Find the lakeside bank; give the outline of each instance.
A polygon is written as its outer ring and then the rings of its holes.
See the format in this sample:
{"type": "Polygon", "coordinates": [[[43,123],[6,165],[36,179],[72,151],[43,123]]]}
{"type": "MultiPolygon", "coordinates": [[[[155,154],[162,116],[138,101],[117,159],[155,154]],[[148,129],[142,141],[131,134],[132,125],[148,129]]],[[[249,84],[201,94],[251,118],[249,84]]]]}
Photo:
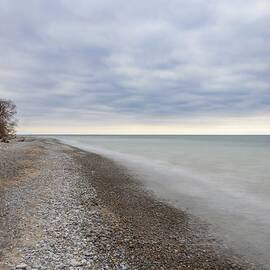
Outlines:
{"type": "Polygon", "coordinates": [[[127,169],[104,157],[62,144],[54,139],[29,138],[24,142],[12,142],[8,144],[1,144],[0,148],[1,210],[1,249],[0,260],[2,264],[2,269],[11,269],[23,263],[32,268],[45,269],[203,269],[264,269],[259,266],[247,261],[234,253],[219,242],[215,238],[209,231],[206,224],[201,223],[199,219],[159,201],[145,191],[143,185],[128,173],[127,169]]]}

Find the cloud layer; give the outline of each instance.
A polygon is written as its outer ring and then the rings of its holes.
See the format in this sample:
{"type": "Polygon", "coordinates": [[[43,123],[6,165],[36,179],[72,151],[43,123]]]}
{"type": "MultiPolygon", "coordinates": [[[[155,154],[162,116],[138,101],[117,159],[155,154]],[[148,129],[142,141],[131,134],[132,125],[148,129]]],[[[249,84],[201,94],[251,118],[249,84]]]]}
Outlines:
{"type": "Polygon", "coordinates": [[[113,0],[45,1],[39,0],[19,1],[1,0],[0,5],[0,97],[13,99],[18,106],[22,131],[47,131],[64,132],[63,126],[91,132],[86,126],[104,128],[123,125],[131,127],[142,126],[195,126],[204,121],[209,125],[216,126],[232,119],[238,119],[240,125],[246,119],[261,118],[260,126],[266,126],[270,116],[270,4],[268,0],[207,1],[193,0],[189,1],[163,0],[135,1],[113,0]]]}

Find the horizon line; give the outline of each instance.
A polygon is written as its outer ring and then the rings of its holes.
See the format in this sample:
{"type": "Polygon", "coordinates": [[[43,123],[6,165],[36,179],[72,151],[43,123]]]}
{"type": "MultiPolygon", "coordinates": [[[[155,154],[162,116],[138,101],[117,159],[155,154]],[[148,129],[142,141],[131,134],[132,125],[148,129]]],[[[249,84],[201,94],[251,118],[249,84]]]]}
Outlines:
{"type": "Polygon", "coordinates": [[[209,134],[167,134],[164,133],[162,134],[115,134],[97,133],[17,133],[17,135],[27,136],[42,135],[52,135],[50,136],[57,135],[70,135],[79,136],[77,135],[84,136],[208,136],[206,135],[211,136],[270,136],[270,134],[249,134],[245,133],[241,134],[217,134],[213,133],[209,134]]]}

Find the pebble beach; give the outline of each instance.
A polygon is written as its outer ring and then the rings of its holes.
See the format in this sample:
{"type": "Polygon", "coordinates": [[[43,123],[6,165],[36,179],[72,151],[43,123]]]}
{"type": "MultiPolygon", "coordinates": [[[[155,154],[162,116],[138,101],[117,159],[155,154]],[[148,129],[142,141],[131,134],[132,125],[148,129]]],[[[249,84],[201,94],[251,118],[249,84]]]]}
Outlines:
{"type": "Polygon", "coordinates": [[[0,269],[71,269],[202,269],[264,269],[263,267],[239,255],[219,241],[204,222],[189,214],[160,201],[145,189],[141,181],[132,175],[127,169],[104,157],[61,143],[54,139],[49,139],[26,137],[24,141],[12,140],[8,143],[0,143],[0,269]]]}

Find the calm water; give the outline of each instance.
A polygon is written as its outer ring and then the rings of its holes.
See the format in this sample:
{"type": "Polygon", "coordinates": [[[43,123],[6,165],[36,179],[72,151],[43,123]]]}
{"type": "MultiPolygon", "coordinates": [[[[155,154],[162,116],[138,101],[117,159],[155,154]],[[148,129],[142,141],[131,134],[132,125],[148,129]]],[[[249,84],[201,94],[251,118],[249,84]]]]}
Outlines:
{"type": "Polygon", "coordinates": [[[129,168],[131,172],[143,180],[146,187],[154,191],[160,198],[168,201],[181,209],[185,209],[211,223],[214,230],[218,232],[227,244],[235,248],[240,252],[254,257],[266,265],[270,266],[269,256],[270,252],[270,136],[137,136],[58,136],[61,140],[87,150],[98,153],[113,159],[129,168]]]}

